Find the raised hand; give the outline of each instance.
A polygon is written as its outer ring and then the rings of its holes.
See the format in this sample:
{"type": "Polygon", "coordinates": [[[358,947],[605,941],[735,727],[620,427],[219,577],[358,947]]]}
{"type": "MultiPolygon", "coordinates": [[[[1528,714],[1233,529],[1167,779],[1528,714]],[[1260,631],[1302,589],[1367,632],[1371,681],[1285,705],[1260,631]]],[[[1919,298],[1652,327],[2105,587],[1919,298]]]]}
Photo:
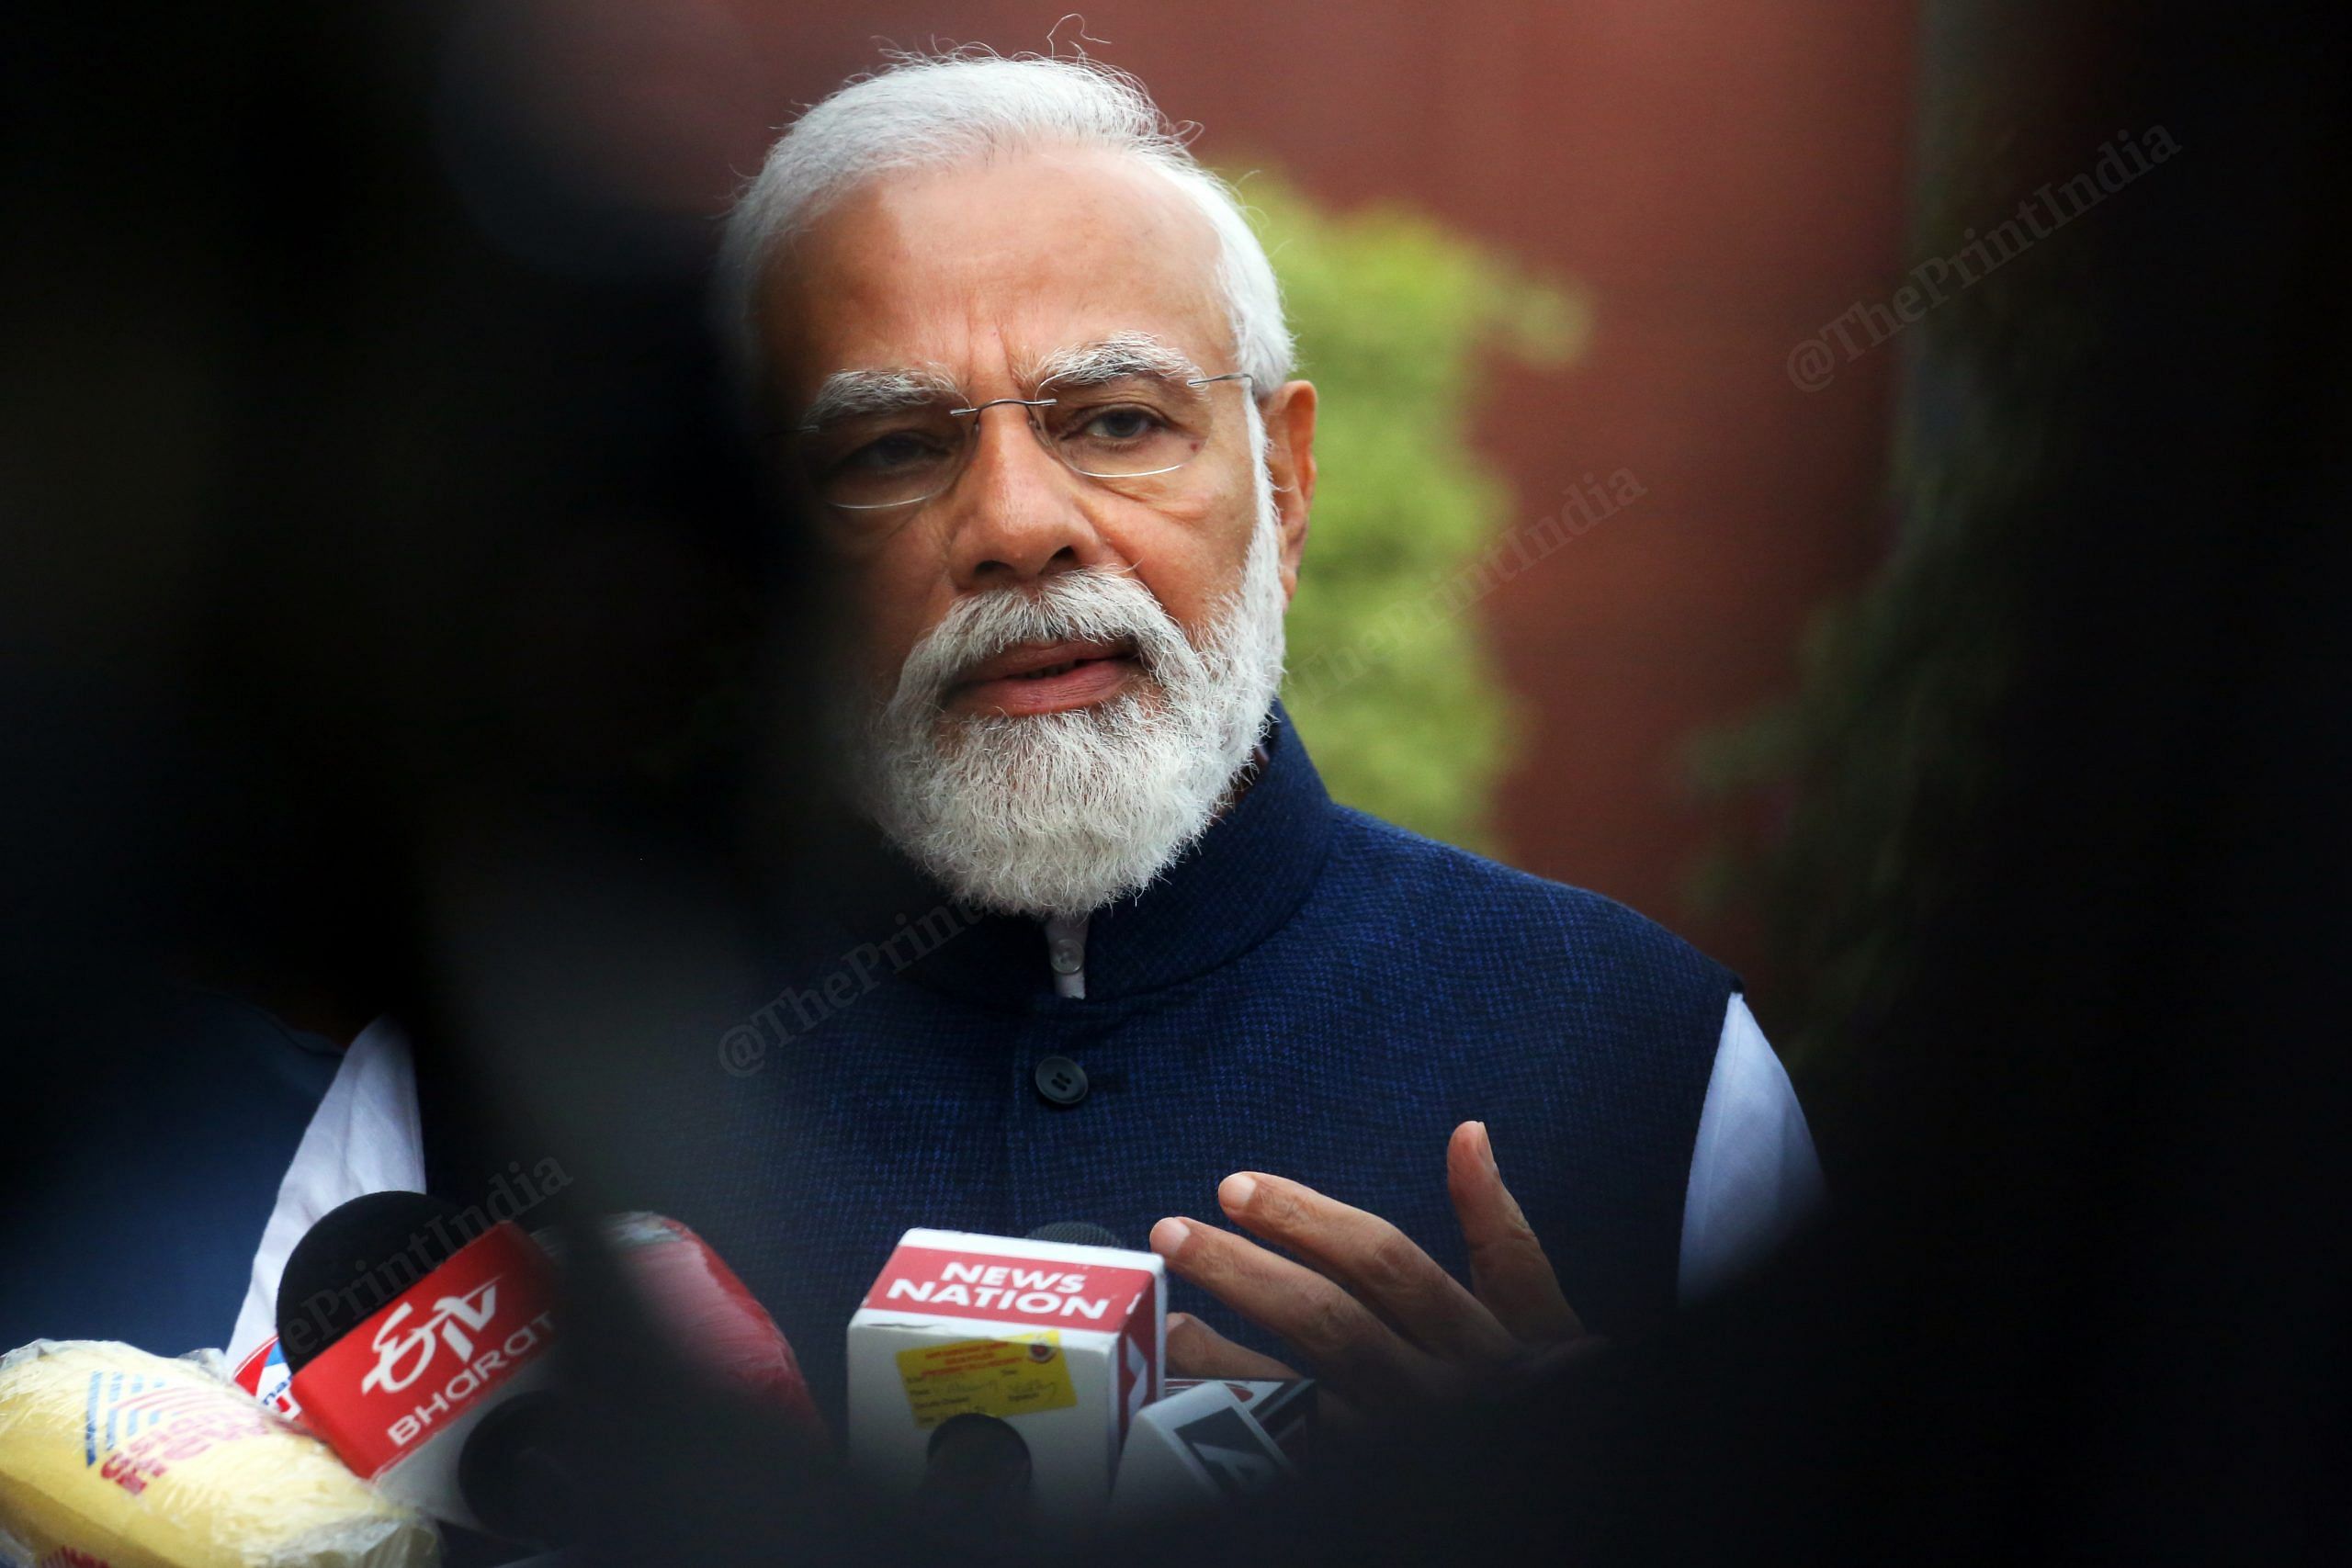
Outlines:
{"type": "MultiPolygon", "coordinates": [[[[1473,1279],[1465,1288],[1390,1223],[1285,1179],[1261,1172],[1235,1173],[1219,1185],[1219,1202],[1233,1223],[1306,1261],[1288,1259],[1239,1235],[1178,1216],[1159,1221],[1149,1239],[1173,1269],[1285,1341],[1343,1407],[1384,1409],[1455,1396],[1546,1368],[1593,1343],[1566,1301],[1543,1247],[1501,1179],[1484,1123],[1457,1126],[1446,1150],[1449,1192],[1468,1248],[1473,1279]]],[[[1286,1377],[1298,1375],[1289,1365],[1234,1344],[1186,1314],[1170,1319],[1170,1371],[1184,1376],[1286,1377]]]]}

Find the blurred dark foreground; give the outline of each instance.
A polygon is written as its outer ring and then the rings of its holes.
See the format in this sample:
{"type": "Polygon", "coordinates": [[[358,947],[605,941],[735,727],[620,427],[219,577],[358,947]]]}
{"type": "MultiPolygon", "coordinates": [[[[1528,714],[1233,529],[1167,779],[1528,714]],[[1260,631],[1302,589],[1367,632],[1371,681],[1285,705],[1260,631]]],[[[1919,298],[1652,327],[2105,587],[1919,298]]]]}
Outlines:
{"type": "MultiPolygon", "coordinates": [[[[1933,5],[1929,166],[1960,140],[2051,172],[2121,131],[2166,127],[2179,155],[2001,275],[2012,317],[1926,321],[1909,440],[1993,471],[2007,516],[1999,572],[1922,607],[1920,636],[1997,641],[2011,664],[1968,808],[1927,847],[1884,1003],[1839,1024],[1846,1068],[1816,1126],[1838,1201],[1834,1222],[1734,1295],[1510,1406],[1415,1424],[1403,1452],[1363,1458],[1250,1525],[1137,1549],[1183,1561],[2345,1561],[2351,1267],[2339,1220],[2352,1107],[2339,982],[2347,942],[2352,438],[2339,227],[2352,117],[2345,19],[2320,7],[1933,5]]],[[[812,644],[791,529],[763,512],[729,436],[698,320],[699,220],[630,209],[505,120],[495,60],[466,53],[469,8],[256,6],[12,16],[0,58],[6,151],[0,601],[0,953],[16,1213],[142,1152],[105,1134],[112,1087],[180,1064],[116,1015],[145,987],[183,981],[237,992],[335,1039],[386,1010],[407,1019],[490,1120],[604,1155],[565,1194],[590,1210],[648,1156],[611,1094],[631,1014],[693,983],[698,936],[731,931],[748,885],[790,886],[805,757],[763,678],[812,644]]],[[[773,1432],[649,1356],[624,1297],[592,1298],[573,1343],[603,1500],[591,1539],[616,1561],[890,1561],[908,1550],[773,1432]]]]}

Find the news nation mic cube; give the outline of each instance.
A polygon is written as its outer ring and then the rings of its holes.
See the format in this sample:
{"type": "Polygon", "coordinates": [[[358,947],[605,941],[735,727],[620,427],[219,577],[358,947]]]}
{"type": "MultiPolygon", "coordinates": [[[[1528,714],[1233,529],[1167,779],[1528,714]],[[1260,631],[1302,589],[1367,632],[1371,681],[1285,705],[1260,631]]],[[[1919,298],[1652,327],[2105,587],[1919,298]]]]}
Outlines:
{"type": "Polygon", "coordinates": [[[853,1463],[871,1483],[887,1493],[911,1494],[923,1486],[936,1429],[957,1416],[989,1416],[1006,1422],[1028,1448],[1033,1517],[1050,1526],[1078,1526],[1098,1519],[1108,1504],[1122,1441],[1140,1409],[1161,1394],[1165,1356],[1167,1284],[1164,1263],[1155,1253],[915,1228],[906,1233],[851,1322],[847,1343],[849,1439],[853,1463]]]}

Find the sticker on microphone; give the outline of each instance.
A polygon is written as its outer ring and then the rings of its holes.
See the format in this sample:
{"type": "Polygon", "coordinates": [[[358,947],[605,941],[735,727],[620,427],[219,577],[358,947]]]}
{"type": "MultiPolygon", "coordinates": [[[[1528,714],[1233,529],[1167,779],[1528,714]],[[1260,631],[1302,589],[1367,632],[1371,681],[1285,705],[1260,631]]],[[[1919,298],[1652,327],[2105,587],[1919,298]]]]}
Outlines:
{"type": "Polygon", "coordinates": [[[923,1345],[896,1353],[896,1359],[917,1428],[926,1430],[953,1416],[971,1413],[1004,1417],[1076,1406],[1078,1398],[1058,1331],[1049,1330],[1009,1339],[985,1339],[923,1345]]]}

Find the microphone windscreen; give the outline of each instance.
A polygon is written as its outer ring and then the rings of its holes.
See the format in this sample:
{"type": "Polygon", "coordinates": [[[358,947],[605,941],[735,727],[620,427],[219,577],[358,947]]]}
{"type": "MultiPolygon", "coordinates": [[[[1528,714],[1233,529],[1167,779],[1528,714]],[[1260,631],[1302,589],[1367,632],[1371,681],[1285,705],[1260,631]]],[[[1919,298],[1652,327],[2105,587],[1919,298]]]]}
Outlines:
{"type": "Polygon", "coordinates": [[[1061,1221],[1040,1225],[1027,1233],[1027,1239],[1065,1244],[1127,1250],[1125,1245],[1108,1228],[1094,1223],[1080,1221],[1061,1221]]]}
{"type": "Polygon", "coordinates": [[[443,1263],[468,1240],[458,1207],[423,1193],[393,1190],[364,1195],[344,1203],[322,1217],[289,1253],[278,1288],[277,1319],[279,1344],[289,1370],[297,1372],[327,1346],[343,1337],[407,1287],[443,1263]]]}
{"type": "Polygon", "coordinates": [[[826,1429],[792,1348],[767,1311],[718,1254],[694,1230],[673,1219],[654,1213],[632,1213],[609,1217],[604,1224],[604,1235],[629,1277],[641,1289],[658,1320],[694,1363],[757,1395],[786,1414],[805,1436],[823,1441],[826,1429]]]}

